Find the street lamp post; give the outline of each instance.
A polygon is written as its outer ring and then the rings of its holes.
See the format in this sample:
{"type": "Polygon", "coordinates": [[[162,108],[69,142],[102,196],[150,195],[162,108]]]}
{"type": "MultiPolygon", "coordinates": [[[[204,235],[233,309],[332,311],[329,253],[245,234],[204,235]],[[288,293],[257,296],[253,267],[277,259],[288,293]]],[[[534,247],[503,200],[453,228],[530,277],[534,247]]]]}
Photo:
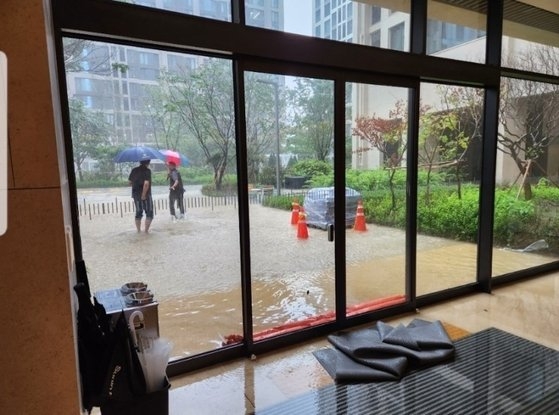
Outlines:
{"type": "Polygon", "coordinates": [[[280,141],[279,118],[279,86],[277,82],[273,81],[264,80],[258,79],[257,82],[268,84],[274,86],[275,100],[275,119],[276,141],[276,183],[277,195],[281,195],[280,170],[280,141]]]}

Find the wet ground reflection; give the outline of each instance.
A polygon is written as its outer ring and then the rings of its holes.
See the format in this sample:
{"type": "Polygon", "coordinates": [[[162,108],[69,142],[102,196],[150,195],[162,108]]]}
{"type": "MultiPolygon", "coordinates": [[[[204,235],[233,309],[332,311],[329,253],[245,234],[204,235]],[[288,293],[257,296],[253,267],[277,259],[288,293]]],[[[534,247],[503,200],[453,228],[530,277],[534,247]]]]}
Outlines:
{"type": "MultiPolygon", "coordinates": [[[[159,317],[161,334],[175,342],[174,358],[188,356],[220,347],[224,338],[233,333],[242,334],[242,313],[240,279],[238,210],[233,206],[190,209],[184,222],[173,223],[165,211],[156,215],[150,235],[136,233],[132,214],[122,216],[114,214],[80,219],[84,258],[93,291],[119,287],[130,281],[146,281],[159,303],[159,317]]],[[[297,240],[295,227],[290,224],[290,212],[250,205],[253,303],[255,331],[263,330],[291,321],[295,321],[333,310],[335,302],[333,271],[334,267],[333,244],[328,242],[324,231],[309,228],[309,240],[297,240]]],[[[404,269],[404,232],[370,225],[366,233],[347,232],[348,305],[405,292],[404,269]]],[[[421,236],[418,240],[418,295],[475,281],[476,245],[421,236]]],[[[495,275],[549,262],[550,258],[534,253],[529,254],[496,249],[494,253],[495,275]]],[[[127,197],[119,193],[109,197],[127,197]]],[[[96,193],[89,191],[87,198],[96,193]]]]}

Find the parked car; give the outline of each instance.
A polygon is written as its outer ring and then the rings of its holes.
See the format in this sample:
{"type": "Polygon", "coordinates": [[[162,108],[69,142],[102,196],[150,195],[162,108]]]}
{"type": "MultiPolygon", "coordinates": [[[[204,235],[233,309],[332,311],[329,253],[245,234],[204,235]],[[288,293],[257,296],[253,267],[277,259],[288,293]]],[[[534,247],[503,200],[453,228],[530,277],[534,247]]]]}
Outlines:
{"type": "MultiPolygon", "coordinates": [[[[306,215],[306,221],[308,226],[326,230],[329,224],[335,224],[334,213],[334,187],[311,188],[305,197],[303,205],[306,215]]],[[[345,227],[352,227],[355,219],[358,201],[362,198],[361,194],[357,191],[347,187],[345,192],[346,198],[345,227]]]]}

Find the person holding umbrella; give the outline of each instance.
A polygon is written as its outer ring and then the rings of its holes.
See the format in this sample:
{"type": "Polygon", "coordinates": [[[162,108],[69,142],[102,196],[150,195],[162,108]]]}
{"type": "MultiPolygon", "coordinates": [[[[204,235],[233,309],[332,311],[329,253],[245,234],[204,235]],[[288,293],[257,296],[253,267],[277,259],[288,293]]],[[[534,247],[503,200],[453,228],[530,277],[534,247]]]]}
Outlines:
{"type": "Polygon", "coordinates": [[[141,222],[144,212],[146,217],[144,227],[145,233],[148,233],[154,214],[151,190],[152,181],[151,170],[149,166],[151,159],[147,155],[140,160],[140,165],[132,169],[128,178],[129,184],[132,188],[132,197],[134,201],[136,211],[135,216],[135,223],[138,233],[141,232],[141,222]]]}
{"type": "Polygon", "coordinates": [[[167,166],[168,166],[169,190],[169,204],[170,212],[172,219],[184,219],[185,212],[183,199],[184,189],[182,179],[180,173],[176,168],[176,161],[168,161],[167,166]],[[177,217],[175,211],[175,203],[177,204],[181,215],[177,217]]]}

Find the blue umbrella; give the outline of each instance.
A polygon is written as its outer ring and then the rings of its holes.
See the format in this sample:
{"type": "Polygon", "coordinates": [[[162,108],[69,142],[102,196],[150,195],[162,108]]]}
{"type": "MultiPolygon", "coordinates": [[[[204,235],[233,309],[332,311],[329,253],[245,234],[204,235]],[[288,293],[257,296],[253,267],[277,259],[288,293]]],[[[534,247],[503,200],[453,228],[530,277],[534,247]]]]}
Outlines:
{"type": "Polygon", "coordinates": [[[113,161],[117,163],[126,162],[136,162],[148,160],[155,159],[165,160],[165,156],[160,152],[158,150],[151,147],[143,146],[136,146],[134,147],[130,147],[125,149],[120,152],[114,157],[113,161]]]}

